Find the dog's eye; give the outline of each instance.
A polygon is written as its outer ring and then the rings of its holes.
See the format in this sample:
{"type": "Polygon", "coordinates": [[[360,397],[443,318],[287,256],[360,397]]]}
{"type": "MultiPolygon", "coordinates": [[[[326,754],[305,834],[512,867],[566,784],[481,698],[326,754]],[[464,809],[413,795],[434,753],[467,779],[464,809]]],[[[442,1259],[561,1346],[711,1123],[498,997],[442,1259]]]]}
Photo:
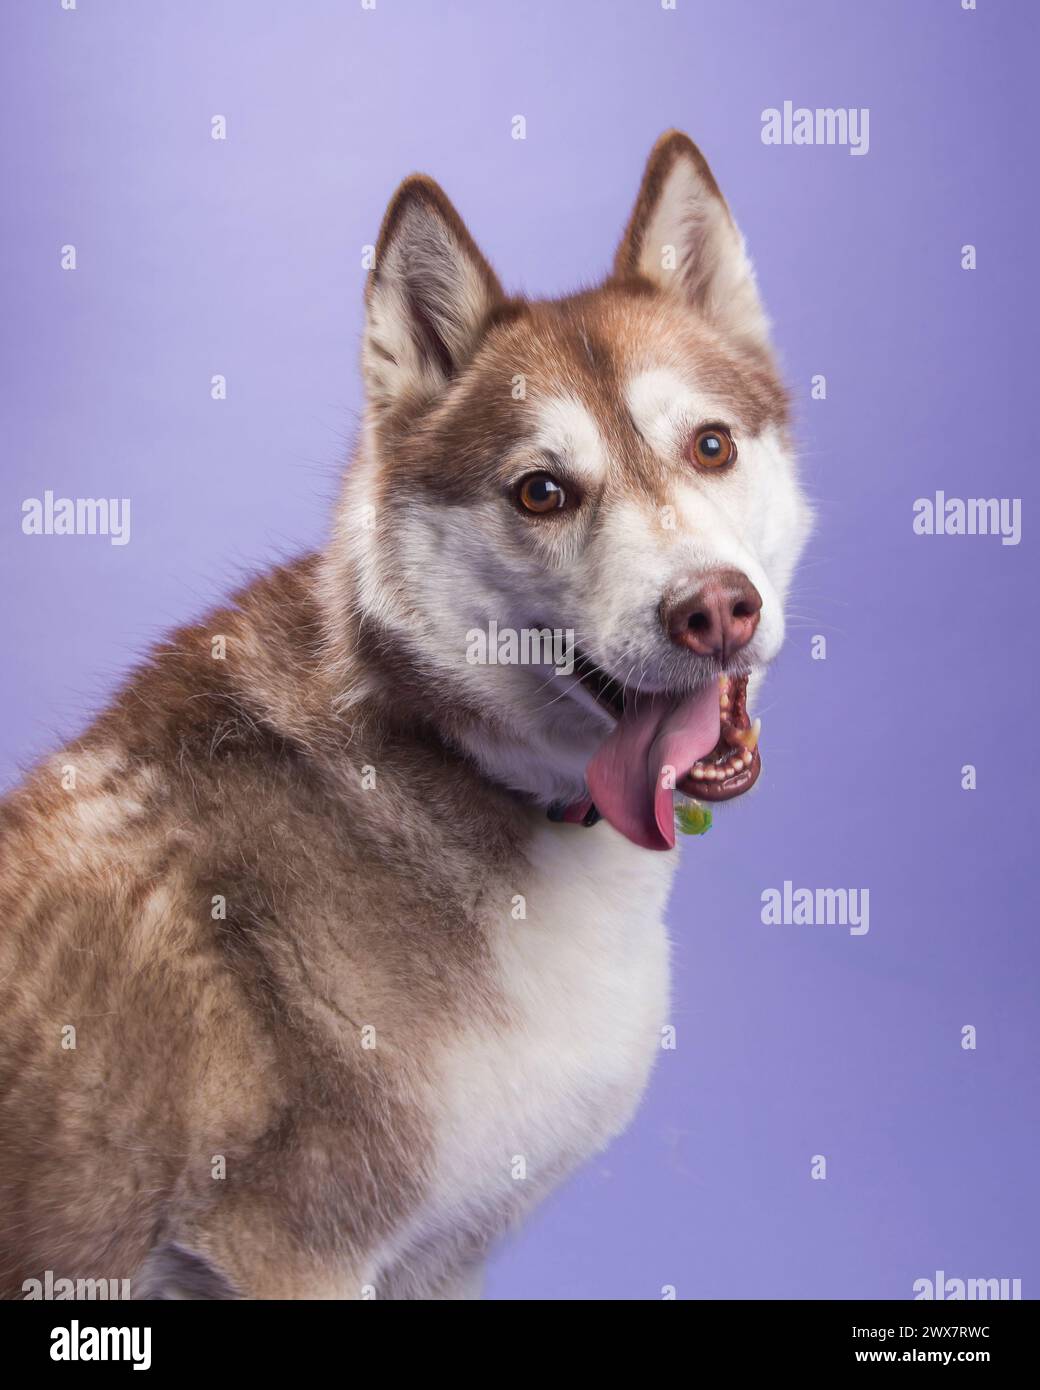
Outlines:
{"type": "Polygon", "coordinates": [[[530,475],[521,481],[517,490],[517,498],[521,506],[527,511],[538,514],[545,514],[561,508],[566,504],[566,494],[558,482],[545,472],[530,475]]]}
{"type": "Polygon", "coordinates": [[[735,460],[737,450],[731,435],[725,427],[716,425],[702,428],[693,436],[690,447],[690,455],[693,462],[705,468],[714,469],[725,467],[735,460]]]}

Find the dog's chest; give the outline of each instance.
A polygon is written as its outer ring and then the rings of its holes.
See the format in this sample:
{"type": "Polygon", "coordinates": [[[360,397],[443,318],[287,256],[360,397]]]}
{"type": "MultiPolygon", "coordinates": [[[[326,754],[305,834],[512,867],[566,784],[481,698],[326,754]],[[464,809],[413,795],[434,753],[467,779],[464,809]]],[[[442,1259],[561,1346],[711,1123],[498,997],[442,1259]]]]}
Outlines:
{"type": "Polygon", "coordinates": [[[667,942],[662,919],[675,856],[639,850],[603,823],[590,830],[546,824],[536,832],[528,869],[517,874],[487,930],[493,947],[491,990],[502,1001],[501,1022],[476,1021],[446,1047],[437,1073],[435,1174],[427,1215],[438,1221],[493,1226],[511,1217],[624,1127],[638,1102],[668,1019],[667,942]]]}

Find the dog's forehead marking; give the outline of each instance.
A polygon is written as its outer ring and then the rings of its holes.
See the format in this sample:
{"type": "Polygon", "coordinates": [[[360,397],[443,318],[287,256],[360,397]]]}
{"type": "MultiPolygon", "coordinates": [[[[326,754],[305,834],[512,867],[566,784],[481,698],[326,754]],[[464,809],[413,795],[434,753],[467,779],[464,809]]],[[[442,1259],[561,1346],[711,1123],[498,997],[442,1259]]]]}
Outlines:
{"type": "Polygon", "coordinates": [[[659,456],[668,457],[674,453],[677,432],[681,424],[687,421],[691,424],[694,405],[693,394],[686,382],[675,372],[667,368],[657,367],[639,372],[628,380],[625,389],[625,403],[631,420],[639,434],[659,456]]]}
{"type": "Polygon", "coordinates": [[[565,458],[570,465],[591,479],[604,477],[607,467],[606,447],[600,430],[592,411],[574,394],[558,394],[545,397],[535,403],[535,428],[533,440],[536,447],[565,458]]]}
{"type": "Polygon", "coordinates": [[[625,402],[631,421],[640,435],[659,457],[672,460],[683,444],[682,435],[691,431],[699,424],[711,422],[728,423],[731,412],[721,402],[705,392],[695,390],[686,379],[674,370],[664,367],[655,367],[640,372],[628,380],[625,390],[625,402]]]}

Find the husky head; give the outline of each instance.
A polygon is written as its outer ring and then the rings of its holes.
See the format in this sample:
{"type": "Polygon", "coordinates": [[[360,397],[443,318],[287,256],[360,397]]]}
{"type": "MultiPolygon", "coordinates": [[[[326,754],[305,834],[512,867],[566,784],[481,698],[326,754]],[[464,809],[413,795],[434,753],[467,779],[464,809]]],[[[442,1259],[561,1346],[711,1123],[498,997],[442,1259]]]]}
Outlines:
{"type": "Polygon", "coordinates": [[[810,524],[787,439],[787,400],[773,364],[766,320],[740,234],[701,153],[686,136],[671,132],[654,146],[610,275],[601,287],[552,302],[509,298],[439,186],[424,177],[410,177],[395,194],[382,225],[368,287],[363,362],[367,399],[361,447],[343,498],[327,584],[349,586],[355,620],[416,703],[416,716],[430,719],[492,778],[546,804],[586,808],[589,800],[629,839],[655,849],[674,844],[672,788],[719,801],[738,794],[756,779],[760,758],[744,699],[747,678],[774,658],[784,637],[783,602],[810,524]]]}

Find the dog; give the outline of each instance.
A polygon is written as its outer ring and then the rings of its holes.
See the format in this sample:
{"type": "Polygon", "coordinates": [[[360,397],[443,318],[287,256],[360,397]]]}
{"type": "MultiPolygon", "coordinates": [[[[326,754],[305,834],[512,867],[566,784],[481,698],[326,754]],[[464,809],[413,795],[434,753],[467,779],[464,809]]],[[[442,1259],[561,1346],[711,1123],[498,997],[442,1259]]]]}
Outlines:
{"type": "Polygon", "coordinates": [[[367,287],[362,359],[366,409],[326,547],[251,582],[227,607],[160,644],[86,733],[33,771],[0,811],[0,1291],[15,1299],[43,1278],[125,1278],[134,1298],[452,1299],[478,1296],[488,1249],[578,1165],[624,1129],[637,1107],[668,1019],[668,949],[663,913],[675,864],[675,804],[710,808],[746,792],[762,765],[746,691],[783,643],[785,596],[812,520],[792,451],[788,404],[744,242],[703,156],[685,134],[669,132],[654,146],[611,272],[600,286],[550,303],[509,297],[440,186],[423,175],[406,179],[386,210],[367,287]],[[564,632],[568,660],[472,659],[474,633],[564,632]]]}

